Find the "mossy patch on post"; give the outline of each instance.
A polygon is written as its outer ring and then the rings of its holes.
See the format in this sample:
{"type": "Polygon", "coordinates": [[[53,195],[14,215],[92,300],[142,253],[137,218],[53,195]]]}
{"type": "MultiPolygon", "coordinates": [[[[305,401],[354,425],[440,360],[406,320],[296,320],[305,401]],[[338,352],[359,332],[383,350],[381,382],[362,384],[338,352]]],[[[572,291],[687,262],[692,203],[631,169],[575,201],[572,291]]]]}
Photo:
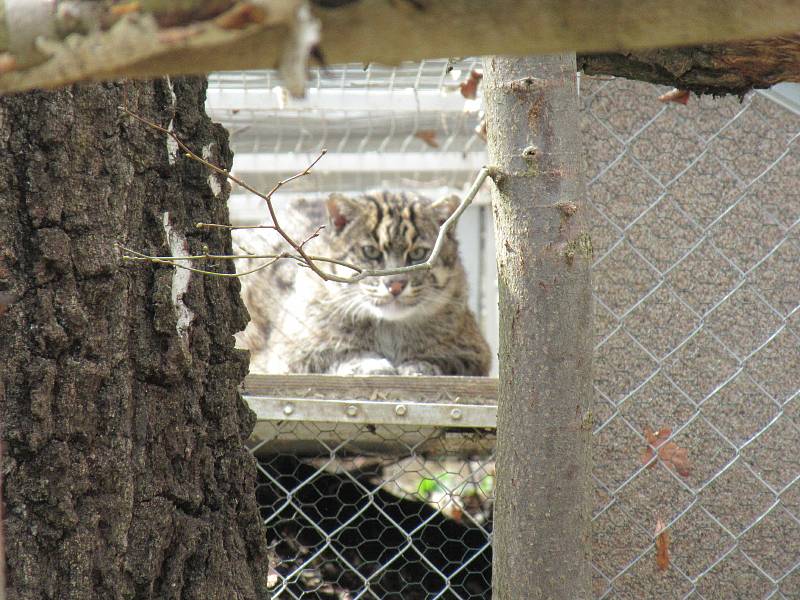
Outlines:
{"type": "Polygon", "coordinates": [[[577,254],[591,260],[593,256],[593,248],[590,235],[586,232],[582,232],[574,239],[567,244],[564,254],[567,260],[568,264],[572,264],[577,254]]]}

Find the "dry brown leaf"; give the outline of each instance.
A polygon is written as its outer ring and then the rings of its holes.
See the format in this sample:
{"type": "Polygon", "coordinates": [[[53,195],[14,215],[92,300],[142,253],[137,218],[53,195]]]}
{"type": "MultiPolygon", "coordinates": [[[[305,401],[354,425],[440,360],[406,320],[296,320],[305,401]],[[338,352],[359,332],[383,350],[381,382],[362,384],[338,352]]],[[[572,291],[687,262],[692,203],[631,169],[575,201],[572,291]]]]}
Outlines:
{"type": "Polygon", "coordinates": [[[475,99],[477,96],[477,90],[483,76],[482,71],[473,69],[467,79],[460,83],[459,87],[462,97],[469,99],[475,99]]]}
{"type": "Polygon", "coordinates": [[[670,545],[669,533],[663,520],[657,517],[657,521],[655,531],[656,563],[659,570],[664,571],[669,568],[670,562],[669,543],[670,545]]]}
{"type": "Polygon", "coordinates": [[[217,17],[214,22],[222,29],[242,29],[252,24],[256,24],[263,23],[266,18],[266,11],[262,8],[249,3],[241,3],[217,17]]]}
{"type": "Polygon", "coordinates": [[[669,102],[673,102],[685,105],[688,104],[690,94],[690,90],[684,90],[677,88],[675,88],[670,91],[660,96],[659,95],[659,100],[664,103],[669,102]]]}
{"type": "Polygon", "coordinates": [[[671,428],[663,428],[654,432],[650,427],[645,427],[643,434],[649,444],[647,448],[642,452],[641,459],[642,464],[651,468],[656,464],[652,460],[655,455],[653,450],[655,447],[659,458],[667,467],[672,469],[684,478],[690,475],[692,466],[688,458],[688,450],[681,447],[673,441],[667,441],[672,433],[671,428]]]}
{"type": "Polygon", "coordinates": [[[439,148],[439,144],[437,140],[437,132],[434,130],[424,129],[426,130],[418,130],[413,136],[421,140],[426,144],[431,147],[435,148],[439,148]]]}

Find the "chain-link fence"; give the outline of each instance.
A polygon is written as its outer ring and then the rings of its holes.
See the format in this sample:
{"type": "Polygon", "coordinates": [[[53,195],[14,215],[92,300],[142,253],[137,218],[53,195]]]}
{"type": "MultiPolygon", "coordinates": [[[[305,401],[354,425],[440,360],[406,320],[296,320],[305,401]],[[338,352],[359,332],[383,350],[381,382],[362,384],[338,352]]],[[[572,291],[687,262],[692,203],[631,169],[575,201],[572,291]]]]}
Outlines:
{"type": "MultiPolygon", "coordinates": [[[[624,80],[581,78],[582,117],[595,262],[596,317],[593,556],[595,597],[640,600],[641,598],[800,598],[800,116],[759,92],[740,100],[691,97],[687,105],[663,104],[657,100],[664,88],[624,80]]],[[[271,582],[275,598],[490,598],[492,438],[483,429],[484,451],[434,450],[403,429],[381,431],[396,440],[391,454],[357,444],[370,425],[338,433],[333,423],[324,436],[319,424],[275,421],[270,441],[260,443],[261,484],[258,491],[274,549],[271,582]],[[276,440],[298,437],[317,440],[318,452],[294,455],[276,440]]],[[[336,109],[322,71],[314,85],[308,109],[266,117],[261,133],[279,126],[283,146],[272,135],[259,135],[257,122],[234,118],[233,141],[247,155],[269,145],[270,157],[285,151],[310,152],[319,146],[314,137],[324,127],[328,145],[346,153],[376,153],[366,163],[376,168],[358,171],[345,159],[315,182],[319,192],[340,186],[404,185],[409,179],[428,186],[458,186],[455,180],[486,160],[481,139],[474,131],[480,115],[469,101],[453,96],[452,67],[464,78],[475,62],[427,61],[426,64],[374,71],[361,66],[329,70],[340,90],[360,90],[354,97],[362,119],[336,109]],[[364,99],[376,90],[386,105],[364,99]]],[[[497,322],[493,260],[481,261],[482,323],[490,328],[497,322]]],[[[480,248],[492,253],[488,207],[481,208],[480,248]]],[[[261,174],[270,178],[283,167],[280,161],[261,174]]]]}
{"type": "Polygon", "coordinates": [[[583,85],[584,125],[596,263],[596,418],[600,423],[594,439],[594,556],[596,597],[610,598],[799,598],[800,592],[800,306],[800,117],[758,93],[744,99],[692,97],[687,105],[662,105],[654,99],[663,91],[639,82],[585,80],[583,85]],[[661,520],[669,537],[669,566],[659,570],[654,532],[661,520]],[[671,429],[671,444],[662,446],[658,464],[651,463],[646,438],[664,440],[671,429]]]}

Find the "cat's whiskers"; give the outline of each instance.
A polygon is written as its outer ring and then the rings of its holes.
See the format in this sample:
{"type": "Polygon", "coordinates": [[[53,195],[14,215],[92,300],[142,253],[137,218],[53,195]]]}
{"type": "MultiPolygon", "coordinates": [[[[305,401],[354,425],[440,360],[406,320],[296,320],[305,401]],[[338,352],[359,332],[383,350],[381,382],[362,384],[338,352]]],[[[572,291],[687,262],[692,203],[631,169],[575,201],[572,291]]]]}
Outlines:
{"type": "Polygon", "coordinates": [[[359,293],[350,293],[335,299],[330,299],[331,302],[335,302],[332,312],[332,314],[347,321],[354,321],[365,314],[368,310],[364,305],[364,300],[359,293]]]}
{"type": "Polygon", "coordinates": [[[358,298],[352,297],[345,306],[343,313],[345,320],[351,321],[355,319],[362,309],[362,304],[358,298]]]}

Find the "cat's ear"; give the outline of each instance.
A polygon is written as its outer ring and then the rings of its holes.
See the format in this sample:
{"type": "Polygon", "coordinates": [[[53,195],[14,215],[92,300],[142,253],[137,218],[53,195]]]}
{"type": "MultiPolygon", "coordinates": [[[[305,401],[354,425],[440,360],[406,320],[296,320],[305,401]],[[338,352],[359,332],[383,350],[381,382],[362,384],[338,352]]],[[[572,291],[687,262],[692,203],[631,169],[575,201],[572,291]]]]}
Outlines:
{"type": "Polygon", "coordinates": [[[432,203],[430,207],[434,210],[439,225],[442,225],[453,213],[457,208],[461,202],[460,196],[454,195],[450,195],[439,199],[432,203]]]}
{"type": "Polygon", "coordinates": [[[326,201],[326,206],[330,221],[337,233],[341,232],[349,222],[353,220],[355,216],[355,209],[354,200],[341,194],[336,193],[332,193],[326,201]]]}

